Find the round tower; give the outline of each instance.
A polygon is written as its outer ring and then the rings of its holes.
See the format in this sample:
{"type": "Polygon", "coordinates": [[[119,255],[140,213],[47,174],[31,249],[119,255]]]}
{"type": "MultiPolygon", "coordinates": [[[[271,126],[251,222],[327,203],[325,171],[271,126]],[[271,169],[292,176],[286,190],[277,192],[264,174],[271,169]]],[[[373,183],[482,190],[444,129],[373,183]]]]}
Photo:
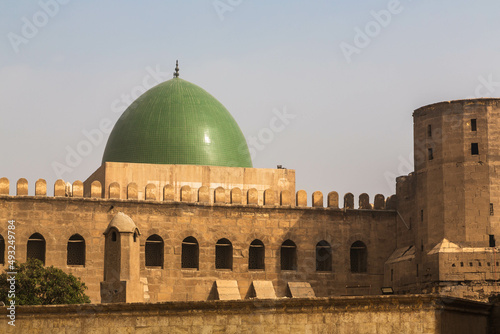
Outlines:
{"type": "Polygon", "coordinates": [[[444,239],[465,247],[483,247],[494,246],[495,238],[500,236],[500,223],[498,218],[500,210],[500,99],[491,98],[442,102],[422,107],[414,111],[414,148],[416,189],[415,194],[415,213],[420,239],[416,242],[423,248],[432,247],[444,239]]]}

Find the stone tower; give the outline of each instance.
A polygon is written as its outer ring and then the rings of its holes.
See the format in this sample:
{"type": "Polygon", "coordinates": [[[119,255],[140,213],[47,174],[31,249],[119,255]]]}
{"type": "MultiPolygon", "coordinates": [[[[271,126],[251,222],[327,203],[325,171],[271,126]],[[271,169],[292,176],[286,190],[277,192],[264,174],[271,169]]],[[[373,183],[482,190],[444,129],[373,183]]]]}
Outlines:
{"type": "Polygon", "coordinates": [[[499,215],[495,210],[500,210],[500,99],[488,98],[443,102],[422,107],[414,111],[414,173],[397,179],[398,211],[398,249],[388,261],[385,272],[385,283],[390,284],[403,291],[412,291],[432,287],[442,291],[438,286],[446,285],[448,291],[458,281],[476,281],[493,280],[497,284],[496,240],[500,237],[499,215]]]}
{"type": "Polygon", "coordinates": [[[140,233],[137,227],[131,218],[120,211],[112,220],[104,233],[105,237],[104,262],[104,280],[101,284],[101,303],[126,302],[140,302],[144,301],[141,289],[140,276],[140,248],[139,237],[140,233]]]}

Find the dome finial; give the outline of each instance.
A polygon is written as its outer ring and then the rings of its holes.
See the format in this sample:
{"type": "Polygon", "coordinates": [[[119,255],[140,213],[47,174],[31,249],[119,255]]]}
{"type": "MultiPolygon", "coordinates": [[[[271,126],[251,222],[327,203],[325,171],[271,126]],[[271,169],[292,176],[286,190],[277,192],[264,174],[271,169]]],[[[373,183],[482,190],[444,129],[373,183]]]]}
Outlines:
{"type": "Polygon", "coordinates": [[[176,65],[174,74],[174,78],[178,78],[179,77],[179,73],[178,60],[176,60],[176,65]]]}

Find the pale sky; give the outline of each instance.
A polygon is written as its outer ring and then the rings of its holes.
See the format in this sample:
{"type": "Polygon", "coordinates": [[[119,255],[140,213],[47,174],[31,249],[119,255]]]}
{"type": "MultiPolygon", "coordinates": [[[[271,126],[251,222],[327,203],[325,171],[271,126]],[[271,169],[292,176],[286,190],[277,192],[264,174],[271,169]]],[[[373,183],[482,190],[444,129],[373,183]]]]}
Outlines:
{"type": "Polygon", "coordinates": [[[412,171],[412,111],[422,106],[442,101],[474,97],[500,97],[500,45],[498,38],[500,31],[500,1],[429,0],[351,1],[251,1],[247,0],[153,1],[95,1],[58,0],[25,1],[3,0],[0,4],[0,175],[11,179],[11,194],[15,193],[14,183],[21,177],[27,178],[33,195],[35,180],[45,178],[52,196],[54,181],[60,177],[67,181],[84,180],[99,167],[109,131],[105,123],[113,124],[134,96],[156,83],[170,79],[178,58],[181,78],[201,86],[226,106],[238,123],[255,155],[252,163],[259,168],[275,168],[279,164],[296,171],[297,189],[305,189],[310,197],[313,191],[351,193],[357,196],[362,193],[391,195],[394,191],[394,177],[412,171]]]}

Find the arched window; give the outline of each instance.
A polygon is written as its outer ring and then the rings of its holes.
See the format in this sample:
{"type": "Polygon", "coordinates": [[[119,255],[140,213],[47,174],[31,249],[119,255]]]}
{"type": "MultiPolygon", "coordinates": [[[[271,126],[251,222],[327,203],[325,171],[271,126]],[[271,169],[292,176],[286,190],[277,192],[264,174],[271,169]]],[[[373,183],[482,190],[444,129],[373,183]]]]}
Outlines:
{"type": "Polygon", "coordinates": [[[316,271],[321,271],[325,272],[332,271],[332,254],[331,245],[327,242],[324,240],[321,241],[316,244],[316,271]]]}
{"type": "Polygon", "coordinates": [[[5,264],[5,242],[4,238],[0,235],[0,264],[5,264]]]}
{"type": "Polygon", "coordinates": [[[265,247],[262,241],[257,239],[251,242],[249,249],[249,259],[248,268],[251,270],[264,270],[265,268],[265,247]]]}
{"type": "Polygon", "coordinates": [[[86,246],[84,238],[78,234],[74,234],[69,238],[67,246],[67,265],[85,265],[86,246]]]}
{"type": "Polygon", "coordinates": [[[33,233],[29,238],[27,244],[27,259],[32,258],[38,259],[43,262],[44,266],[45,264],[45,255],[46,243],[44,238],[41,234],[37,233],[33,233]]]}
{"type": "Polygon", "coordinates": [[[367,249],[364,243],[360,241],[356,241],[351,245],[350,252],[351,272],[356,273],[362,273],[367,272],[367,249]]]}
{"type": "Polygon", "coordinates": [[[163,263],[164,243],[162,238],[159,235],[155,234],[147,238],[145,246],[145,263],[146,267],[163,267],[163,263]]]}
{"type": "Polygon", "coordinates": [[[281,258],[281,270],[297,270],[297,249],[296,245],[293,241],[289,240],[287,240],[282,243],[280,252],[281,258]]]}
{"type": "Polygon", "coordinates": [[[182,255],[181,264],[182,268],[186,268],[199,269],[199,245],[195,237],[190,236],[186,238],[182,241],[182,255]]]}
{"type": "Polygon", "coordinates": [[[217,241],[216,246],[216,269],[232,269],[233,261],[233,248],[231,242],[227,239],[224,238],[217,241]]]}

